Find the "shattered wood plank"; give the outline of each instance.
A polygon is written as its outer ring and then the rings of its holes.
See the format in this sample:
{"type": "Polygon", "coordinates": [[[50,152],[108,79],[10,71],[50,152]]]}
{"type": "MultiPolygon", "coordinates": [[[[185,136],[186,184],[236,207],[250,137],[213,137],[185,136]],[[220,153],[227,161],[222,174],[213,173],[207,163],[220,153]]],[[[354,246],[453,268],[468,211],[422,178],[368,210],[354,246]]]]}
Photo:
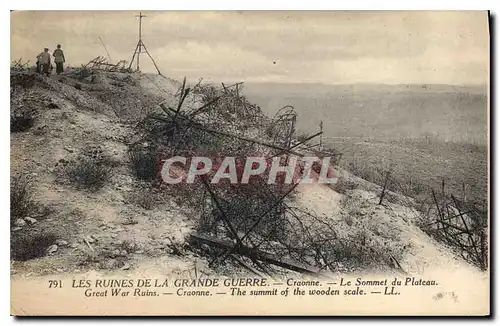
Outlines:
{"type": "Polygon", "coordinates": [[[206,244],[212,246],[224,249],[234,249],[234,252],[248,257],[257,259],[278,266],[301,273],[316,274],[320,273],[320,269],[312,266],[308,266],[295,261],[274,255],[257,249],[249,248],[245,246],[234,248],[234,244],[232,242],[218,239],[207,236],[196,234],[192,234],[190,237],[192,241],[206,244]]]}
{"type": "Polygon", "coordinates": [[[197,129],[205,131],[211,133],[219,134],[228,137],[230,137],[249,142],[258,144],[264,146],[282,151],[286,153],[292,154],[300,157],[304,157],[306,155],[301,153],[291,150],[262,141],[237,135],[204,127],[200,125],[193,124],[193,127],[197,129]]]}

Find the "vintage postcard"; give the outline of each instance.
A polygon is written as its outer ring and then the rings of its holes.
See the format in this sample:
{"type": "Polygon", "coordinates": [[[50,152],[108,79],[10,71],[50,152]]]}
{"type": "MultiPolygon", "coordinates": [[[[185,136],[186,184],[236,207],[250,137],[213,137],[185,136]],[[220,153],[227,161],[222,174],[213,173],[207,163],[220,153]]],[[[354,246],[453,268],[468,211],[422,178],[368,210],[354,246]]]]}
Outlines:
{"type": "Polygon", "coordinates": [[[337,316],[465,315],[486,316],[490,314],[489,106],[490,52],[489,13],[485,11],[177,11],[12,11],[11,16],[10,121],[10,230],[11,314],[16,316],[119,315],[167,316],[306,315],[337,316]]]}

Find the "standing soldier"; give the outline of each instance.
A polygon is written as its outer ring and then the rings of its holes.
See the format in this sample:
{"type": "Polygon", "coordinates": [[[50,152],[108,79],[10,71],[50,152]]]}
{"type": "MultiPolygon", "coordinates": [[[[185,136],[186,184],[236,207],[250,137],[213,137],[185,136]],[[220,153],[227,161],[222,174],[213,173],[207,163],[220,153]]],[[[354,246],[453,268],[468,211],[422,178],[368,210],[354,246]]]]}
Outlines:
{"type": "Polygon", "coordinates": [[[51,62],[50,58],[49,49],[48,48],[44,48],[44,52],[41,53],[37,56],[38,60],[38,61],[41,66],[42,73],[47,75],[48,77],[50,74],[50,70],[51,62]]]}
{"type": "Polygon", "coordinates": [[[63,69],[63,64],[65,61],[65,59],[63,51],[60,44],[59,45],[58,43],[57,48],[53,53],[54,59],[56,66],[56,72],[58,75],[63,72],[64,68],[63,69]]]}
{"type": "Polygon", "coordinates": [[[36,61],[37,59],[36,64],[36,71],[37,73],[41,73],[41,67],[40,58],[42,54],[41,52],[38,56],[37,54],[36,61]]]}

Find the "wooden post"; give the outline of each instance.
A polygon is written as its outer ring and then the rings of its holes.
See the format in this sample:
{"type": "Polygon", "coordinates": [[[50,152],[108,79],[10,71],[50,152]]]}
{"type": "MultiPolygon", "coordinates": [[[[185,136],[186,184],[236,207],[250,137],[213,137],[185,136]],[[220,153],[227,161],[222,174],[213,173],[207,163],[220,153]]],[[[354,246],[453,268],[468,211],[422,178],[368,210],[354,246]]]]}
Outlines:
{"type": "Polygon", "coordinates": [[[137,61],[137,65],[136,70],[139,71],[140,71],[140,54],[142,51],[142,47],[141,49],[142,43],[142,18],[146,16],[141,15],[143,14],[142,13],[141,11],[138,17],[139,17],[139,39],[138,46],[137,61]]]}
{"type": "Polygon", "coordinates": [[[386,192],[386,189],[389,181],[390,171],[391,170],[388,170],[386,175],[382,191],[380,197],[380,199],[378,205],[381,205],[386,192]]]}
{"type": "Polygon", "coordinates": [[[322,141],[323,135],[322,137],[323,129],[323,122],[321,119],[320,124],[320,133],[321,131],[319,142],[319,150],[321,151],[323,146],[322,141]]]}

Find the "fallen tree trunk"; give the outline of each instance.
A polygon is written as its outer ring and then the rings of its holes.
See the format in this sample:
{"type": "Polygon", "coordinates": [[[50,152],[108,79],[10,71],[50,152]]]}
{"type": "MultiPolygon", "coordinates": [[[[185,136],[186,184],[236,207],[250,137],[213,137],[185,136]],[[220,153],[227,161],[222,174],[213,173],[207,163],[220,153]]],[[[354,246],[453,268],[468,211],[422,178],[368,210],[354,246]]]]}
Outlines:
{"type": "Polygon", "coordinates": [[[235,253],[265,262],[291,270],[298,272],[317,275],[320,271],[320,269],[312,266],[309,266],[281,257],[256,249],[243,246],[237,246],[230,241],[222,240],[203,235],[193,234],[189,236],[192,242],[205,244],[219,248],[232,250],[235,253]]]}

